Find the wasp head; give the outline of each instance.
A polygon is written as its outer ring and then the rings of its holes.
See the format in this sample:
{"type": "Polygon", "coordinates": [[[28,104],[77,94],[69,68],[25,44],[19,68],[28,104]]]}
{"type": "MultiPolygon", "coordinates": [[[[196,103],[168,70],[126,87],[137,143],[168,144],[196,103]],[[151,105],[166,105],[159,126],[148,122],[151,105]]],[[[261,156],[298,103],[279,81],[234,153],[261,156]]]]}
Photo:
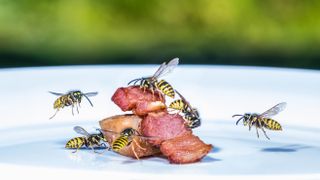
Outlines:
{"type": "Polygon", "coordinates": [[[238,124],[242,119],[243,121],[244,126],[246,126],[247,125],[249,120],[250,120],[251,114],[249,113],[245,113],[244,115],[238,114],[233,115],[232,117],[240,116],[241,117],[237,120],[236,125],[238,125],[238,124]]]}
{"type": "Polygon", "coordinates": [[[80,91],[74,91],[73,90],[72,95],[76,100],[81,100],[81,99],[83,95],[84,94],[80,91]]]}
{"type": "Polygon", "coordinates": [[[248,125],[249,122],[252,116],[253,115],[249,113],[245,113],[243,116],[243,122],[244,126],[248,125]]]}
{"type": "Polygon", "coordinates": [[[131,128],[128,128],[124,129],[121,133],[121,135],[125,136],[129,136],[127,137],[134,135],[135,133],[135,129],[131,128]]]}
{"type": "Polygon", "coordinates": [[[100,133],[96,135],[101,139],[101,140],[106,142],[107,141],[104,136],[103,132],[101,131],[102,130],[97,128],[96,130],[100,133]]]}

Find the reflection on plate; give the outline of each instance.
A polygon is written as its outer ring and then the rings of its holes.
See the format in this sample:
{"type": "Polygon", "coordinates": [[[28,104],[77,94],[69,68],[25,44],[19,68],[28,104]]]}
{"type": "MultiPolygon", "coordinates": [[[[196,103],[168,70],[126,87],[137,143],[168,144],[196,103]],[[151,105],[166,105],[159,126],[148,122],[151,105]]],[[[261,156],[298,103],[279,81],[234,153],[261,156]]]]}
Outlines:
{"type": "MultiPolygon", "coordinates": [[[[194,132],[205,141],[214,145],[214,149],[200,162],[181,166],[169,164],[166,159],[159,157],[153,157],[145,158],[140,161],[119,155],[113,152],[107,151],[102,154],[97,154],[88,149],[82,149],[75,153],[64,148],[66,141],[71,138],[78,135],[72,131],[73,124],[58,124],[55,126],[47,126],[49,125],[24,127],[7,129],[1,132],[1,137],[6,133],[11,132],[21,132],[19,133],[10,133],[9,138],[1,138],[0,155],[1,163],[44,167],[78,169],[106,170],[115,172],[140,173],[146,172],[153,173],[165,173],[170,172],[174,174],[204,174],[208,175],[213,174],[243,175],[250,174],[289,174],[293,172],[300,174],[315,173],[319,173],[320,151],[320,146],[319,129],[288,128],[281,132],[274,132],[268,131],[271,140],[267,140],[262,136],[259,140],[256,136],[255,131],[248,131],[247,127],[237,126],[235,124],[221,121],[210,121],[204,126],[194,132]],[[132,164],[135,168],[127,165],[132,164]]],[[[97,124],[82,124],[88,130],[97,124]]]]}

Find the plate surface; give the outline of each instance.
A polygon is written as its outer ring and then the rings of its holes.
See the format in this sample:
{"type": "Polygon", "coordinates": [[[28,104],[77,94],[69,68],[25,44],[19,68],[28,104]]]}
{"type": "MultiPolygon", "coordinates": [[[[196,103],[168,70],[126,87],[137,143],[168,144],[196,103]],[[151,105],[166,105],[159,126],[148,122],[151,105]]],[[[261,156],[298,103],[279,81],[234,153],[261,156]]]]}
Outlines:
{"type": "Polygon", "coordinates": [[[119,178],[141,179],[160,178],[167,176],[176,176],[188,178],[195,177],[209,178],[215,176],[223,177],[228,176],[275,176],[318,177],[320,173],[320,124],[318,116],[320,104],[320,72],[293,69],[241,67],[217,66],[185,66],[181,65],[165,78],[195,106],[199,109],[203,120],[202,126],[194,131],[203,141],[214,145],[214,149],[201,162],[187,165],[171,165],[166,159],[156,157],[146,158],[138,161],[110,152],[96,154],[89,150],[84,149],[74,154],[64,148],[66,141],[73,137],[79,136],[71,129],[76,125],[80,125],[93,133],[100,119],[117,114],[124,114],[109,100],[117,87],[125,86],[131,79],[152,74],[156,70],[157,66],[87,66],[5,69],[0,71],[0,82],[2,86],[0,90],[1,105],[0,148],[0,168],[4,170],[0,177],[19,176],[41,170],[40,174],[49,171],[61,172],[51,177],[67,175],[71,172],[77,172],[77,177],[82,178],[84,174],[96,177],[115,175],[119,178]],[[284,101],[288,103],[287,108],[274,118],[282,124],[284,130],[280,132],[266,131],[271,140],[265,139],[263,135],[258,139],[254,129],[250,131],[240,123],[237,127],[231,115],[248,112],[263,112],[278,103],[284,101]],[[47,119],[54,113],[52,105],[56,97],[48,93],[48,91],[65,92],[71,89],[79,89],[84,92],[95,91],[99,92],[98,96],[90,98],[94,105],[93,109],[87,102],[83,102],[79,114],[72,116],[70,108],[65,108],[52,120],[47,119]],[[11,174],[18,169],[25,173],[17,174],[11,174]]]}

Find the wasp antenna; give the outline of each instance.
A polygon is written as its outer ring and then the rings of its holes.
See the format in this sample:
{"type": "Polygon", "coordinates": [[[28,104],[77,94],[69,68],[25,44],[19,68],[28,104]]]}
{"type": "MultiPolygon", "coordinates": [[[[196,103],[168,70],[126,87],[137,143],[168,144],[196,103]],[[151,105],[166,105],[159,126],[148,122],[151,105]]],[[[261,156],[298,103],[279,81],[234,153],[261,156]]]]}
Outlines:
{"type": "Polygon", "coordinates": [[[59,96],[63,95],[63,93],[54,92],[52,91],[47,91],[50,93],[54,95],[59,96]]]}
{"type": "Polygon", "coordinates": [[[231,117],[233,118],[237,116],[244,116],[240,114],[236,114],[231,117]]]}
{"type": "Polygon", "coordinates": [[[93,108],[93,105],[89,98],[88,98],[86,94],[82,94],[88,101],[93,108]]]}
{"type": "Polygon", "coordinates": [[[237,120],[236,124],[237,126],[240,121],[241,120],[245,117],[243,116],[237,120]]]}
{"type": "Polygon", "coordinates": [[[126,85],[129,85],[134,82],[136,82],[134,84],[138,81],[142,79],[143,78],[137,78],[132,80],[126,85]]]}

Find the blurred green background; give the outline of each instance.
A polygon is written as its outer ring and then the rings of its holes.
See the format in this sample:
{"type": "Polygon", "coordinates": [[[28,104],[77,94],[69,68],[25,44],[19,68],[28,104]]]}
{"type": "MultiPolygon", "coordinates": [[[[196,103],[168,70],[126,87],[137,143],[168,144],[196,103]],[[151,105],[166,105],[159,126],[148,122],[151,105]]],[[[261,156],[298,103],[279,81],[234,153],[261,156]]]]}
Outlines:
{"type": "Polygon", "coordinates": [[[292,67],[320,69],[320,0],[269,0],[265,1],[257,0],[175,0],[68,0],[0,0],[0,67],[38,66],[53,65],[88,64],[123,64],[160,63],[175,57],[180,57],[183,64],[214,64],[292,67]]]}

